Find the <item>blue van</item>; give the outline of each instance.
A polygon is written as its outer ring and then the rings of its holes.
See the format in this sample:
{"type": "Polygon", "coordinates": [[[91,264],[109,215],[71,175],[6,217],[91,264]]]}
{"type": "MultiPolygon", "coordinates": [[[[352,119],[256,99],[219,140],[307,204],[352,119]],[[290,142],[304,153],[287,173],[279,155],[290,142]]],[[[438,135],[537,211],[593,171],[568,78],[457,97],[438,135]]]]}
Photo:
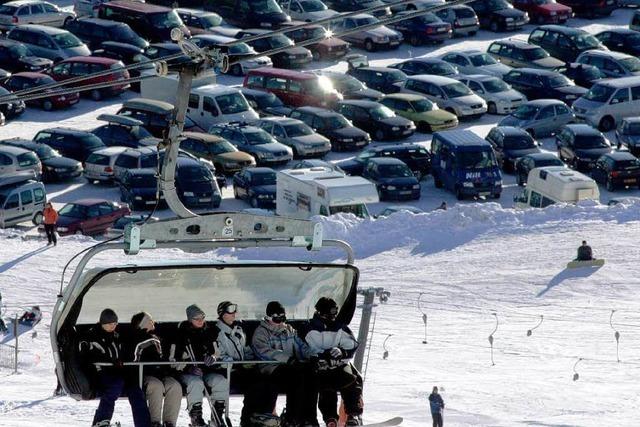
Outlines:
{"type": "Polygon", "coordinates": [[[468,130],[451,130],[451,131],[434,132],[431,146],[432,156],[432,173],[434,177],[434,183],[437,188],[445,188],[454,192],[460,201],[467,196],[490,196],[496,199],[500,197],[502,189],[502,175],[491,146],[487,141],[468,130]]]}

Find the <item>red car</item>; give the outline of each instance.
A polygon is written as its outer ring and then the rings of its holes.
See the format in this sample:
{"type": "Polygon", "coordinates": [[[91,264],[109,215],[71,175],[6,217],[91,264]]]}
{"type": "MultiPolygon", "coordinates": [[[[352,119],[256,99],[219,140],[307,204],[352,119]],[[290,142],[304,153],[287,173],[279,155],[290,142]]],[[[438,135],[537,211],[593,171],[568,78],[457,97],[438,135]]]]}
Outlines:
{"type": "MultiPolygon", "coordinates": [[[[58,63],[46,72],[53,77],[56,81],[63,81],[67,79],[78,77],[111,69],[114,70],[122,70],[110,74],[81,81],[72,85],[73,86],[113,82],[120,80],[127,79],[130,77],[122,62],[116,59],[93,56],[80,56],[69,58],[58,63]]],[[[93,100],[98,101],[105,97],[118,95],[129,89],[130,84],[127,83],[104,88],[85,91],[93,100]]]]}
{"type": "MultiPolygon", "coordinates": [[[[44,85],[53,84],[56,82],[52,77],[45,74],[33,72],[21,72],[12,75],[4,84],[4,87],[13,92],[44,85]]],[[[47,111],[54,109],[61,109],[68,108],[79,101],[79,93],[72,93],[72,94],[52,96],[47,98],[43,98],[27,101],[26,104],[38,106],[47,111]]]]}
{"type": "Polygon", "coordinates": [[[558,3],[554,0],[512,0],[513,6],[528,13],[532,22],[540,24],[550,23],[557,24],[565,23],[569,18],[573,16],[573,12],[571,7],[558,3]]]}
{"type": "Polygon", "coordinates": [[[115,202],[102,199],[83,199],[75,202],[66,204],[58,212],[59,216],[56,224],[58,232],[60,236],[75,234],[94,235],[103,233],[109,228],[113,226],[118,219],[131,213],[129,207],[125,204],[120,204],[115,202]]]}

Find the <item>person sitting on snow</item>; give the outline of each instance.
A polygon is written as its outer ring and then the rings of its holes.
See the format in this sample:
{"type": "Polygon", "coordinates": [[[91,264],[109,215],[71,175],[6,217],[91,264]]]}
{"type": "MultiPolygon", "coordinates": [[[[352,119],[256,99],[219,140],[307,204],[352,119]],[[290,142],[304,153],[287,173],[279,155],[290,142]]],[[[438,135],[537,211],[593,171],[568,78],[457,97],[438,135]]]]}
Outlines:
{"type": "Polygon", "coordinates": [[[579,261],[590,261],[594,259],[592,255],[592,250],[590,246],[589,245],[588,246],[586,241],[582,241],[582,245],[577,249],[577,256],[576,260],[579,261]]]}

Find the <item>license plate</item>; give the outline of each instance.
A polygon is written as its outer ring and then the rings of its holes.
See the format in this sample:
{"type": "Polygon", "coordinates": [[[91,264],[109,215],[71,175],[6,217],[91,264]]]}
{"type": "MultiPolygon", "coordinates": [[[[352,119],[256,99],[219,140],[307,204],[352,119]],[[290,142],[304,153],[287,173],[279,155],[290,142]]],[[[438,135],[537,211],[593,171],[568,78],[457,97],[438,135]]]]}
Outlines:
{"type": "Polygon", "coordinates": [[[437,29],[437,32],[446,32],[447,30],[447,28],[445,27],[441,27],[437,29]]]}
{"type": "Polygon", "coordinates": [[[156,203],[155,201],[146,201],[145,204],[148,205],[152,205],[156,203]]]}
{"type": "Polygon", "coordinates": [[[626,179],[625,178],[624,183],[635,183],[636,181],[635,177],[634,179],[626,179]]]}
{"type": "Polygon", "coordinates": [[[200,197],[199,202],[205,203],[203,202],[211,202],[211,198],[201,198],[200,197]]]}
{"type": "Polygon", "coordinates": [[[406,135],[411,133],[411,132],[410,128],[409,130],[406,130],[401,133],[404,135],[406,135]]]}
{"type": "Polygon", "coordinates": [[[362,146],[366,145],[366,142],[364,141],[359,141],[361,142],[357,142],[356,145],[357,146],[362,146]]]}
{"type": "Polygon", "coordinates": [[[390,45],[395,46],[399,45],[401,43],[397,41],[392,41],[391,40],[390,45]]]}
{"type": "Polygon", "coordinates": [[[412,194],[412,191],[400,191],[400,194],[403,195],[408,195],[412,194]]]}
{"type": "Polygon", "coordinates": [[[481,192],[480,191],[479,196],[487,196],[491,193],[489,192],[481,192]]]}

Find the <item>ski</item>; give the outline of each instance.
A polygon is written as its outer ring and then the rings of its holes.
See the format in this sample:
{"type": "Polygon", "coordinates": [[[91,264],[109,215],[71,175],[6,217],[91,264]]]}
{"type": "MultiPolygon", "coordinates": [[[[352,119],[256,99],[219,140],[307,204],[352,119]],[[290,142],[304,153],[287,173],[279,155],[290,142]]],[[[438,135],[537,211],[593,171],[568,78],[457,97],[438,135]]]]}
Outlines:
{"type": "Polygon", "coordinates": [[[379,422],[377,423],[365,424],[364,423],[362,427],[389,427],[396,426],[400,425],[403,421],[403,417],[395,417],[385,421],[379,422]]]}

